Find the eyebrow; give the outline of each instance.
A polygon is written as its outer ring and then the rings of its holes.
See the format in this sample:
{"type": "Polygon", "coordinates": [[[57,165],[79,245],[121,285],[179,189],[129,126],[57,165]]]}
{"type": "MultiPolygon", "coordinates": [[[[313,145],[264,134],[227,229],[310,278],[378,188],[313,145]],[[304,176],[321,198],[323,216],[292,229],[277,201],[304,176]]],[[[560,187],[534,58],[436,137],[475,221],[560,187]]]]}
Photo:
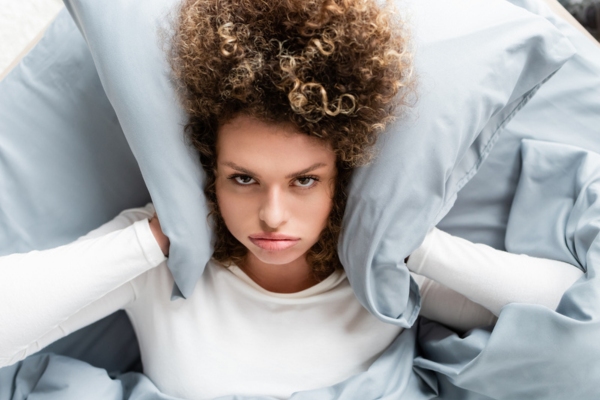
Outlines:
{"type": "MultiPolygon", "coordinates": [[[[292,173],[287,175],[285,178],[288,179],[303,175],[320,167],[326,166],[328,165],[324,163],[320,162],[314,164],[309,167],[297,172],[292,173]]],[[[243,167],[239,166],[232,162],[222,162],[221,164],[228,166],[234,169],[244,173],[250,175],[258,177],[258,175],[251,171],[243,167]]]]}

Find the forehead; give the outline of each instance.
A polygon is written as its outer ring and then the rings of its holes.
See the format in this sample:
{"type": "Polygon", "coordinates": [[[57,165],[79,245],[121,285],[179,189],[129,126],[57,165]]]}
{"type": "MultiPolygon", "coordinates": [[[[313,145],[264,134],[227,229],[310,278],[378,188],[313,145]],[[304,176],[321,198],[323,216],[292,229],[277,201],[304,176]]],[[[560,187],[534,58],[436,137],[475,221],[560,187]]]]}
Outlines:
{"type": "Polygon", "coordinates": [[[232,162],[254,170],[280,168],[282,173],[292,170],[298,170],[319,162],[324,163],[332,169],[335,165],[335,154],[328,143],[302,133],[290,125],[267,123],[245,115],[240,115],[220,127],[218,132],[217,149],[218,162],[232,162]]]}

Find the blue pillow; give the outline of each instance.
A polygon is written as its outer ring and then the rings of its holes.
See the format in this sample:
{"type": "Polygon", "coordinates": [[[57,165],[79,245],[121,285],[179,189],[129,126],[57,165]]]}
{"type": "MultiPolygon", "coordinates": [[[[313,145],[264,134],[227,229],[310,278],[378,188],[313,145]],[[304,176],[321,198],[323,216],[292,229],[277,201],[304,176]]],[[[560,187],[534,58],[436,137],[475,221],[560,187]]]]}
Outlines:
{"type": "Polygon", "coordinates": [[[137,163],[125,138],[116,115],[103,89],[87,45],[67,12],[63,10],[48,29],[42,39],[0,83],[0,195],[0,255],[52,248],[72,241],[112,218],[124,209],[134,207],[151,200],[137,163]]]}
{"type": "MultiPolygon", "coordinates": [[[[343,233],[339,246],[339,253],[351,283],[361,303],[375,315],[383,320],[403,326],[411,326],[419,312],[419,293],[402,260],[419,245],[429,228],[437,223],[451,207],[458,192],[475,173],[497,139],[502,127],[527,101],[542,83],[574,53],[567,39],[546,20],[501,0],[478,1],[472,0],[420,0],[398,3],[412,18],[416,48],[416,69],[420,79],[419,101],[411,115],[390,128],[379,144],[380,154],[376,163],[356,171],[351,186],[343,233]]],[[[161,36],[168,27],[168,15],[179,1],[149,0],[141,3],[118,0],[107,3],[90,0],[67,0],[66,5],[87,41],[103,86],[135,156],[164,228],[172,243],[168,264],[176,283],[173,295],[189,296],[211,255],[211,231],[206,219],[207,210],[202,190],[203,174],[195,152],[184,145],[182,127],[186,119],[177,103],[161,36]]]]}

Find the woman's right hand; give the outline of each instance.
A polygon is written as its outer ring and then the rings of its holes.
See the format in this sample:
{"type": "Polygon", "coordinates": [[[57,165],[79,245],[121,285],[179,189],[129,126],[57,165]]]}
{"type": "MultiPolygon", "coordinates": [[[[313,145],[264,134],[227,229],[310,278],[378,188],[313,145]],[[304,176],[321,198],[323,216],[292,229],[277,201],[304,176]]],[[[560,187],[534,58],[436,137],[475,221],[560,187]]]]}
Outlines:
{"type": "Polygon", "coordinates": [[[168,256],[169,252],[170,242],[168,237],[163,234],[160,223],[156,213],[152,217],[149,222],[150,226],[152,232],[164,255],[168,256]]]}

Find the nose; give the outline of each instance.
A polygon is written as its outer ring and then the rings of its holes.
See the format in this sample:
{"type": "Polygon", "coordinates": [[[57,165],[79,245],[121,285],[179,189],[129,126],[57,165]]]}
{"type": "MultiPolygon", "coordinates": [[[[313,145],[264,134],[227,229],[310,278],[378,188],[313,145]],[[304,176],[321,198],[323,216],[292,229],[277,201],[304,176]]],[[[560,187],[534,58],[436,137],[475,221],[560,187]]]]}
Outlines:
{"type": "Polygon", "coordinates": [[[271,229],[275,229],[284,224],[287,220],[288,213],[286,207],[284,195],[279,187],[271,187],[266,193],[266,195],[259,211],[259,217],[261,221],[271,229]]]}

